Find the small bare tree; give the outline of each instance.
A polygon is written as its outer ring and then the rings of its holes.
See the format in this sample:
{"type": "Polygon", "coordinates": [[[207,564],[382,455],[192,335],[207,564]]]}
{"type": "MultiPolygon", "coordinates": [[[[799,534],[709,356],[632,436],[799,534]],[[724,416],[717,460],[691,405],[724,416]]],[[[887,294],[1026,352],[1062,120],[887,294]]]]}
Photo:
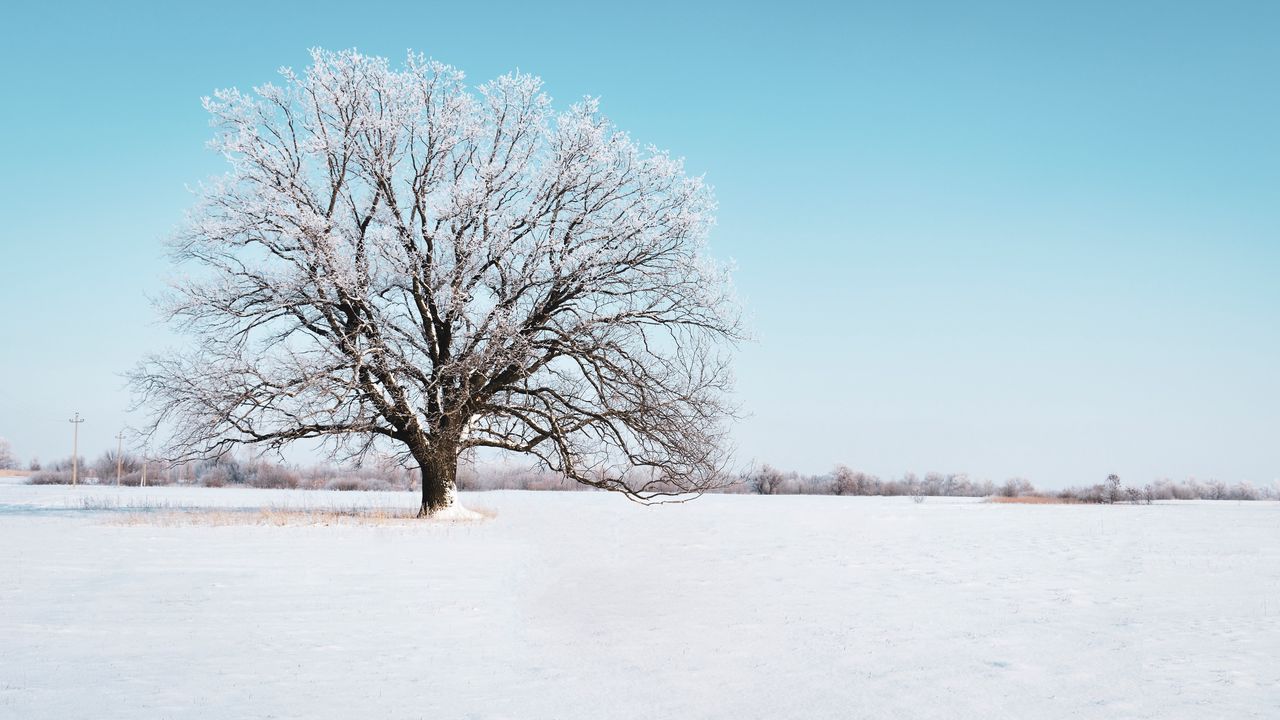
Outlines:
{"type": "Polygon", "coordinates": [[[1134,487],[1125,487],[1124,491],[1127,501],[1132,504],[1143,504],[1145,499],[1149,505],[1148,499],[1150,492],[1149,488],[1145,493],[1143,489],[1134,487]]]}
{"type": "Polygon", "coordinates": [[[176,260],[203,269],[177,285],[165,307],[168,317],[197,340],[193,351],[149,357],[131,376],[140,401],[154,408],[150,434],[165,436],[172,461],[215,456],[240,443],[274,449],[301,439],[321,439],[335,456],[357,458],[386,442],[421,469],[423,514],[452,505],[459,454],[473,447],[528,453],[573,480],[645,501],[706,490],[719,484],[729,379],[727,351],[742,335],[726,272],[704,252],[715,204],[707,187],[664,152],[640,147],[601,116],[592,98],[555,113],[537,78],[516,72],[469,90],[460,71],[412,53],[400,70],[381,58],[316,50],[305,74],[283,70],[283,84],[219,92],[204,101],[216,132],[212,145],[230,161],[230,173],[210,186],[171,247],[176,260]]]}
{"type": "Polygon", "coordinates": [[[18,467],[18,463],[11,451],[11,445],[7,439],[0,437],[0,469],[14,469],[18,467]]]}
{"type": "Polygon", "coordinates": [[[1123,497],[1123,491],[1120,477],[1114,473],[1108,476],[1103,488],[1103,498],[1105,503],[1110,504],[1114,504],[1120,502],[1123,497]]]}

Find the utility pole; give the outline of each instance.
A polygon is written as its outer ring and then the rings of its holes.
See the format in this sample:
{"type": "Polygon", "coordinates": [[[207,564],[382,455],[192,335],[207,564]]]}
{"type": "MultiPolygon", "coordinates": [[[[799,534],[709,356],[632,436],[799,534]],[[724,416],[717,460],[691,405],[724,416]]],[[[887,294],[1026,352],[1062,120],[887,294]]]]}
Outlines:
{"type": "Polygon", "coordinates": [[[146,487],[147,471],[147,454],[146,447],[144,444],[142,454],[142,469],[141,474],[140,487],[146,487]]]}
{"type": "Polygon", "coordinates": [[[72,485],[76,485],[78,478],[78,425],[85,421],[80,417],[78,412],[75,412],[73,419],[68,420],[73,424],[73,466],[72,485]]]}
{"type": "Polygon", "coordinates": [[[118,441],[117,458],[117,470],[116,485],[121,486],[122,466],[122,443],[124,435],[123,429],[115,436],[118,441]]]}

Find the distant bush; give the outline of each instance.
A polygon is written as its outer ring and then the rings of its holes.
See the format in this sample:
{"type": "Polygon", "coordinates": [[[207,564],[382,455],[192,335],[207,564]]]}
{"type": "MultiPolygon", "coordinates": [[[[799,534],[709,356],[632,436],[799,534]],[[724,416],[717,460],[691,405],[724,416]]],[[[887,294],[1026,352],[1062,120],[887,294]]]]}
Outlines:
{"type": "Polygon", "coordinates": [[[1127,487],[1116,474],[1095,485],[1069,488],[1059,491],[1040,491],[1027,479],[1014,477],[996,486],[989,480],[973,480],[961,473],[946,474],[930,472],[922,479],[914,473],[907,473],[897,479],[883,480],[874,475],[854,470],[845,465],[837,465],[829,475],[807,476],[781,470],[766,464],[739,476],[737,489],[728,489],[720,492],[747,491],[765,495],[798,494],[909,496],[920,503],[927,497],[938,496],[965,497],[1038,498],[1073,503],[1112,504],[1116,503],[1149,504],[1157,500],[1189,499],[1255,500],[1280,499],[1280,484],[1260,489],[1248,483],[1228,485],[1218,481],[1200,482],[1194,479],[1178,482],[1162,479],[1141,487],[1127,487]]]}
{"type": "Polygon", "coordinates": [[[999,494],[1003,497],[1010,498],[1014,498],[1031,495],[1035,493],[1035,488],[1029,481],[1023,478],[1012,478],[1007,480],[1001,485],[999,494]]]}
{"type": "Polygon", "coordinates": [[[1123,486],[1118,476],[1110,475],[1105,482],[1092,486],[1069,488],[1058,493],[1058,497],[1066,498],[1085,503],[1106,504],[1124,503],[1135,504],[1150,504],[1158,500],[1231,500],[1244,501],[1280,499],[1280,487],[1257,488],[1246,482],[1228,485],[1219,481],[1200,482],[1193,478],[1182,482],[1160,479],[1140,487],[1123,486]]]}
{"type": "Polygon", "coordinates": [[[71,471],[66,471],[43,470],[33,474],[27,478],[27,483],[34,485],[50,485],[71,484],[71,471]]]}
{"type": "MultiPolygon", "coordinates": [[[[73,459],[69,456],[42,465],[37,462],[33,462],[39,469],[33,468],[34,472],[27,478],[27,484],[39,485],[72,484],[73,459]]],[[[87,484],[92,473],[84,458],[78,458],[79,473],[78,482],[87,484]]]]}
{"type": "MultiPolygon", "coordinates": [[[[141,465],[141,459],[128,453],[118,455],[113,451],[109,451],[98,457],[89,468],[90,473],[99,479],[101,484],[115,484],[118,466],[122,473],[121,482],[123,485],[123,474],[129,474],[140,471],[141,465]]],[[[81,466],[82,473],[86,468],[82,465],[81,466]]]]}
{"type": "Polygon", "coordinates": [[[297,472],[279,465],[262,463],[255,466],[246,476],[245,484],[253,487],[269,489],[293,489],[299,487],[301,479],[297,472]]]}
{"type": "MultiPolygon", "coordinates": [[[[736,487],[760,494],[812,494],[854,496],[909,496],[922,498],[930,496],[951,496],[980,497],[995,494],[995,488],[990,481],[973,482],[966,474],[946,474],[930,472],[922,479],[914,473],[907,473],[898,479],[883,480],[877,476],[852,469],[845,465],[837,465],[829,475],[807,476],[792,472],[785,472],[766,464],[740,476],[736,487]]],[[[1016,479],[1012,488],[1018,493],[1034,490],[1026,480],[1016,479]]],[[[733,488],[721,492],[735,492],[733,488]]]]}

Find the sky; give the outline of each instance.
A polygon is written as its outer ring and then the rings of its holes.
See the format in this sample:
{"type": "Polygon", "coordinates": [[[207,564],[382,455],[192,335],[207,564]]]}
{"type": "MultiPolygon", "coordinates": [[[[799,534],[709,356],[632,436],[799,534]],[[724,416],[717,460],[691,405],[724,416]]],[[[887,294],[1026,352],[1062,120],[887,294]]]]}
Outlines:
{"type": "Polygon", "coordinates": [[[755,335],[738,353],[736,398],[744,413],[733,432],[738,458],[816,474],[841,463],[886,476],[939,470],[998,480],[1020,475],[1046,488],[1097,482],[1113,471],[1134,483],[1164,477],[1269,483],[1280,479],[1280,8],[1275,2],[525,3],[432,3],[398,3],[30,3],[6,11],[0,67],[6,97],[0,130],[0,430],[23,459],[69,456],[72,412],[82,413],[81,451],[91,457],[113,446],[119,429],[138,420],[121,376],[145,354],[181,343],[160,324],[149,303],[171,271],[161,247],[192,201],[190,186],[223,171],[223,161],[204,147],[211,134],[199,100],[217,88],[269,82],[279,66],[305,67],[308,47],[348,48],[399,59],[411,48],[458,67],[477,83],[516,68],[539,75],[561,108],[585,95],[599,96],[604,113],[639,141],[669,149],[715,187],[720,207],[711,250],[737,266],[735,282],[755,335]]]}

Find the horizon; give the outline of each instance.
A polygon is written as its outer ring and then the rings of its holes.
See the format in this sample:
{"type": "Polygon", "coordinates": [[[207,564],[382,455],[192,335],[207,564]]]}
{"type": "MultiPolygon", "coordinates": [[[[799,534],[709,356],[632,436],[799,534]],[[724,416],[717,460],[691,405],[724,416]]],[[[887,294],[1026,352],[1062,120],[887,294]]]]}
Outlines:
{"type": "Polygon", "coordinates": [[[187,189],[225,170],[224,161],[204,148],[211,132],[199,99],[219,88],[248,88],[275,79],[277,66],[305,67],[307,47],[350,48],[400,61],[411,48],[463,70],[472,85],[517,68],[542,77],[558,109],[591,94],[620,129],[681,157],[716,189],[718,225],[710,236],[712,255],[736,263],[734,281],[755,336],[736,356],[736,399],[747,415],[732,428],[738,459],[814,475],[843,464],[888,478],[908,472],[959,472],[996,481],[1023,476],[1042,489],[1098,483],[1111,472],[1140,483],[1164,477],[1270,484],[1280,480],[1280,379],[1274,369],[1280,353],[1280,166],[1280,95],[1268,71],[1280,65],[1280,7],[1260,3],[1162,9],[1161,15],[1095,3],[1035,11],[1008,2],[960,8],[776,8],[758,15],[666,4],[649,9],[647,33],[630,32],[634,13],[606,9],[576,20],[577,33],[547,43],[571,9],[506,6],[501,11],[413,7],[389,30],[368,19],[271,5],[251,30],[238,31],[233,9],[209,18],[177,7],[135,12],[88,6],[15,10],[23,34],[2,49],[5,78],[22,111],[0,117],[6,144],[3,304],[8,312],[0,361],[0,431],[23,463],[69,456],[72,412],[81,413],[80,453],[88,459],[115,447],[114,435],[131,422],[123,374],[146,354],[176,344],[148,304],[172,271],[161,244],[194,201],[187,189]]]}

